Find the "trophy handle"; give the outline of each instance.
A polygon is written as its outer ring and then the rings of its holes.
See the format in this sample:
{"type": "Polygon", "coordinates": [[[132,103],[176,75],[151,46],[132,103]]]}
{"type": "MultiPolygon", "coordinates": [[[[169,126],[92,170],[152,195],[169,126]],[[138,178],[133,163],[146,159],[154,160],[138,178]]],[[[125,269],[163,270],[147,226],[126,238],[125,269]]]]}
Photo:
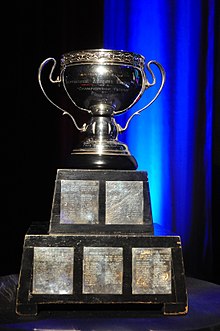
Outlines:
{"type": "Polygon", "coordinates": [[[161,84],[159,89],[154,98],[146,105],[142,108],[131,115],[126,124],[124,128],[122,128],[118,123],[117,125],[119,134],[120,133],[121,133],[127,129],[130,122],[135,115],[140,115],[141,112],[147,108],[156,100],[160,93],[164,85],[166,76],[165,71],[162,65],[156,61],[154,60],[150,60],[146,65],[147,68],[151,75],[153,79],[152,83],[149,83],[146,79],[145,89],[154,85],[155,85],[156,81],[155,75],[150,67],[151,64],[155,64],[159,69],[161,74],[161,84]]]}
{"type": "Polygon", "coordinates": [[[47,63],[51,61],[53,61],[53,65],[49,76],[49,79],[51,83],[56,84],[61,82],[61,78],[58,76],[56,80],[53,80],[52,76],[54,69],[56,66],[56,60],[53,58],[46,58],[41,64],[38,71],[38,81],[41,89],[46,98],[48,99],[50,103],[63,112],[63,115],[69,115],[72,120],[75,126],[78,130],[83,132],[86,131],[87,127],[86,123],[85,122],[81,128],[77,125],[76,121],[72,115],[67,111],[56,104],[49,98],[44,89],[41,80],[41,76],[42,70],[47,63]]]}

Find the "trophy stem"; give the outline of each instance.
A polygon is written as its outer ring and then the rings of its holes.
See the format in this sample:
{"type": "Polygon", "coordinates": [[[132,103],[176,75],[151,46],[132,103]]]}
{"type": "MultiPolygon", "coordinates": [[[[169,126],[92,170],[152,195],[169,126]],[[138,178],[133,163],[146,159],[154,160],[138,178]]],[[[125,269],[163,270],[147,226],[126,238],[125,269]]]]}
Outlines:
{"type": "Polygon", "coordinates": [[[112,115],[104,116],[97,115],[92,117],[86,131],[86,135],[84,140],[79,144],[76,149],[73,149],[70,157],[68,161],[68,165],[69,167],[78,169],[82,168],[87,169],[91,168],[94,169],[112,169],[133,170],[137,170],[137,162],[130,152],[127,145],[119,141],[118,140],[118,126],[115,121],[112,115]]]}

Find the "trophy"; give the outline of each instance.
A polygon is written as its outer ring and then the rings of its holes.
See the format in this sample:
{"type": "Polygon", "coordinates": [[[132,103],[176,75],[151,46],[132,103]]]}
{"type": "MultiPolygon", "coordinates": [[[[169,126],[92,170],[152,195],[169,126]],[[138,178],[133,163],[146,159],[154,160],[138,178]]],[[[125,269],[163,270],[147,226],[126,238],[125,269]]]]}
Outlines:
{"type": "Polygon", "coordinates": [[[129,52],[102,49],[75,51],[63,55],[61,61],[61,71],[59,76],[54,80],[52,77],[56,62],[55,58],[48,58],[40,65],[38,78],[41,89],[48,100],[65,114],[70,116],[75,126],[79,131],[84,133],[85,137],[78,147],[72,151],[69,161],[70,166],[74,168],[113,169],[126,169],[135,170],[137,167],[137,162],[134,157],[130,153],[127,145],[118,140],[118,135],[126,130],[130,122],[134,116],[139,114],[154,102],[162,90],[165,80],[165,72],[162,66],[156,61],[149,61],[146,65],[147,70],[152,77],[151,83],[147,80],[145,72],[145,58],[141,55],[129,52]],[[89,122],[84,124],[80,127],[76,122],[73,112],[71,113],[57,105],[49,98],[44,89],[41,80],[42,69],[49,62],[54,62],[49,76],[50,82],[54,84],[58,84],[63,87],[68,97],[76,108],[89,114],[91,118],[89,122]],[[156,78],[150,66],[155,65],[159,68],[161,75],[161,84],[154,98],[145,106],[131,115],[123,127],[116,122],[115,117],[128,111],[140,99],[144,92],[152,86],[156,84],[156,78]]]}
{"type": "Polygon", "coordinates": [[[157,61],[149,61],[146,67],[152,78],[152,83],[147,80],[145,72],[145,58],[141,55],[130,52],[100,49],[77,51],[64,54],[61,59],[61,70],[58,78],[52,79],[57,60],[49,58],[42,62],[39,68],[38,78],[41,89],[48,100],[66,115],[70,116],[77,129],[83,133],[84,137],[77,148],[73,149],[69,159],[69,167],[57,170],[49,224],[32,224],[25,237],[16,301],[16,312],[20,315],[37,315],[39,305],[54,304],[73,304],[81,306],[90,304],[119,305],[136,305],[154,306],[165,315],[185,314],[188,309],[181,241],[178,235],[155,235],[152,214],[148,175],[146,171],[137,171],[137,162],[130,152],[128,146],[118,140],[118,135],[126,130],[133,117],[139,114],[154,102],[162,90],[165,80],[165,71],[157,61]],[[64,109],[55,103],[46,93],[41,81],[42,68],[50,61],[54,62],[48,79],[63,88],[74,106],[71,112],[64,109]],[[157,83],[152,68],[152,64],[157,67],[161,74],[161,82],[156,94],[145,106],[132,114],[123,127],[117,123],[115,117],[126,112],[136,104],[146,90],[157,83]],[[88,113],[90,117],[89,121],[81,126],[76,121],[75,111],[88,113]]]}

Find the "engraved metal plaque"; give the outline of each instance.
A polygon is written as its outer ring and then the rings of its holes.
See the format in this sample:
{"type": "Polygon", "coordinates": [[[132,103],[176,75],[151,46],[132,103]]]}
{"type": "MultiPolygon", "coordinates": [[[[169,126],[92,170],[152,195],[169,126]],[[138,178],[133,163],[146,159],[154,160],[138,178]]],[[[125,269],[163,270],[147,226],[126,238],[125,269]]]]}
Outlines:
{"type": "Polygon", "coordinates": [[[74,247],[34,247],[33,279],[32,290],[33,294],[73,294],[73,267],[74,247]]]}
{"type": "Polygon", "coordinates": [[[132,294],[172,294],[171,281],[171,248],[132,248],[132,294]]]}
{"type": "Polygon", "coordinates": [[[85,180],[61,180],[61,185],[60,220],[60,224],[98,224],[99,200],[99,181],[85,180]]]}
{"type": "Polygon", "coordinates": [[[143,197],[143,182],[139,181],[106,181],[106,224],[139,224],[143,224],[143,204],[144,206],[143,197]]]}
{"type": "Polygon", "coordinates": [[[123,248],[119,247],[84,247],[83,264],[83,294],[122,294],[123,268],[123,248]]]}

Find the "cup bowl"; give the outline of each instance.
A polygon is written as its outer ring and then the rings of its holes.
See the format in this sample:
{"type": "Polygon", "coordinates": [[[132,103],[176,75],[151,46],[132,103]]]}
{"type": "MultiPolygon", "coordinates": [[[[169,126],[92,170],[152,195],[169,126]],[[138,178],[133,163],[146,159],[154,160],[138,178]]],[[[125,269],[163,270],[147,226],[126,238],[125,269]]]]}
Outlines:
{"type": "Polygon", "coordinates": [[[124,112],[132,106],[140,97],[144,93],[145,87],[144,56],[128,52],[104,50],[75,51],[62,55],[61,64],[62,68],[61,72],[62,82],[67,94],[73,103],[79,108],[87,111],[95,115],[110,115],[124,112]]]}

